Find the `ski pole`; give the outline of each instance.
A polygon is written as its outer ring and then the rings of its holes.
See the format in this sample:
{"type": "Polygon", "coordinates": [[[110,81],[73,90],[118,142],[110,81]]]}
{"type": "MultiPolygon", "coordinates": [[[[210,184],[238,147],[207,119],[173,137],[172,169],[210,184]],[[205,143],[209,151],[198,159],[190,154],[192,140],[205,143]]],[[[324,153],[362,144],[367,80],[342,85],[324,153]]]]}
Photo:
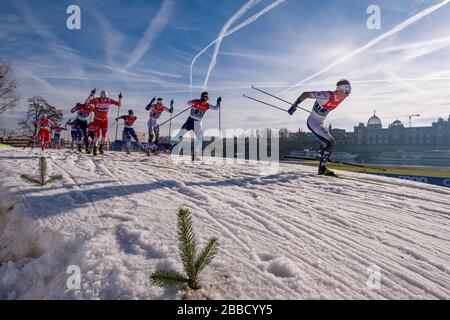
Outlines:
{"type": "Polygon", "coordinates": [[[176,115],[172,117],[168,120],[159,125],[160,127],[164,125],[174,119],[180,115],[184,113],[190,109],[191,109],[190,105],[189,107],[182,111],[176,115]]]}
{"type": "Polygon", "coordinates": [[[243,96],[246,98],[260,103],[271,107],[285,112],[288,112],[288,110],[278,107],[272,104],[267,103],[262,101],[248,96],[244,94],[243,96]]]}
{"type": "MultiPolygon", "coordinates": [[[[283,99],[279,97],[269,93],[254,86],[251,87],[251,88],[260,92],[267,95],[279,100],[288,104],[291,106],[294,105],[288,101],[283,99]]],[[[308,110],[300,107],[296,107],[309,113],[312,113],[308,110]]]]}
{"type": "MultiPolygon", "coordinates": [[[[116,124],[115,140],[117,141],[118,133],[119,126],[119,122],[117,119],[116,124]]],[[[117,118],[119,118],[120,114],[120,107],[118,107],[117,114],[117,118]]]]}
{"type": "MultiPolygon", "coordinates": [[[[169,144],[171,140],[172,122],[172,119],[169,119],[169,144]]],[[[171,108],[171,116],[174,111],[173,104],[174,104],[174,100],[172,99],[170,104],[171,108]]]]}
{"type": "Polygon", "coordinates": [[[169,143],[171,139],[172,122],[172,119],[169,119],[169,143]]]}
{"type": "MultiPolygon", "coordinates": [[[[171,121],[182,114],[189,110],[192,107],[189,107],[187,108],[176,115],[172,117],[164,122],[160,124],[159,123],[159,127],[160,127],[168,123],[170,123],[171,126],[171,121]]],[[[146,135],[150,134],[148,133],[146,134],[144,135],[146,135]]]]}

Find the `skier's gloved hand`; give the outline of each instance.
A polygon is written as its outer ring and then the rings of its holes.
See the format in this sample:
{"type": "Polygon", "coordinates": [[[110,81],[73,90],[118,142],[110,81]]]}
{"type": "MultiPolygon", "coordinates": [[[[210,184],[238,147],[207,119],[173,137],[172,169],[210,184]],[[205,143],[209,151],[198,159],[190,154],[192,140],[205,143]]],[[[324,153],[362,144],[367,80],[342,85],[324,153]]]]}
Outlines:
{"type": "Polygon", "coordinates": [[[222,101],[222,97],[219,97],[217,100],[217,105],[220,105],[222,101]]]}
{"type": "Polygon", "coordinates": [[[96,94],[96,88],[92,90],[90,95],[93,96],[96,94]]]}
{"type": "Polygon", "coordinates": [[[119,99],[120,101],[123,97],[122,93],[119,93],[119,99]]]}
{"type": "Polygon", "coordinates": [[[292,105],[290,109],[288,110],[288,114],[291,115],[293,115],[297,109],[297,105],[293,104],[295,105],[292,105]]]}
{"type": "Polygon", "coordinates": [[[298,107],[298,106],[302,101],[299,97],[296,101],[291,107],[288,111],[289,114],[292,115],[294,114],[298,107]]]}
{"type": "Polygon", "coordinates": [[[174,111],[174,100],[172,99],[170,103],[170,113],[172,114],[174,111]]]}
{"type": "Polygon", "coordinates": [[[152,98],[152,99],[146,107],[145,110],[148,111],[149,111],[151,107],[154,103],[156,101],[156,97],[152,98]]]}

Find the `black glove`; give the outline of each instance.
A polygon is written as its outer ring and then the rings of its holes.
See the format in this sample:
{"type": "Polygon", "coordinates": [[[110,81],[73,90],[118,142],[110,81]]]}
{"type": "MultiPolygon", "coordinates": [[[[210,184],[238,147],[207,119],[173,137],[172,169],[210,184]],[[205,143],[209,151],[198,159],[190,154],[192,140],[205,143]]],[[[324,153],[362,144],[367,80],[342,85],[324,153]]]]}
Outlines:
{"type": "Polygon", "coordinates": [[[156,101],[156,97],[154,97],[146,107],[145,110],[148,111],[149,111],[151,107],[154,103],[156,101]]]}
{"type": "Polygon", "coordinates": [[[119,99],[120,101],[123,97],[122,93],[119,93],[119,99]]]}
{"type": "Polygon", "coordinates": [[[288,114],[291,115],[293,115],[297,109],[297,105],[295,103],[294,106],[293,104],[289,110],[288,109],[288,114]]]}
{"type": "Polygon", "coordinates": [[[174,100],[172,99],[170,103],[170,113],[173,113],[174,111],[174,100]]]}
{"type": "Polygon", "coordinates": [[[222,97],[219,97],[217,100],[217,105],[220,105],[222,101],[222,97]]]}
{"type": "Polygon", "coordinates": [[[96,88],[92,90],[90,95],[93,96],[95,96],[96,92],[96,88]]]}

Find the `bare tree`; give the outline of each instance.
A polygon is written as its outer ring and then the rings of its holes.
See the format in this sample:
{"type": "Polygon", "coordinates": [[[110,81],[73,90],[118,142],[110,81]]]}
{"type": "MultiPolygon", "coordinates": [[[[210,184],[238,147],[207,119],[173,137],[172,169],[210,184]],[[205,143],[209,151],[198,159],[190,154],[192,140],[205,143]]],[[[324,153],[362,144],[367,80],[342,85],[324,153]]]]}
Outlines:
{"type": "Polygon", "coordinates": [[[17,81],[15,77],[14,71],[9,63],[0,59],[0,114],[4,112],[9,109],[14,108],[19,100],[19,96],[13,95],[18,85],[17,81]]]}
{"type": "Polygon", "coordinates": [[[43,97],[39,96],[35,96],[35,97],[28,99],[29,107],[24,119],[18,123],[22,131],[26,134],[30,134],[32,133],[37,134],[37,126],[33,123],[37,122],[45,113],[49,119],[58,124],[63,118],[63,112],[55,107],[47,103],[47,102],[43,97]]]}

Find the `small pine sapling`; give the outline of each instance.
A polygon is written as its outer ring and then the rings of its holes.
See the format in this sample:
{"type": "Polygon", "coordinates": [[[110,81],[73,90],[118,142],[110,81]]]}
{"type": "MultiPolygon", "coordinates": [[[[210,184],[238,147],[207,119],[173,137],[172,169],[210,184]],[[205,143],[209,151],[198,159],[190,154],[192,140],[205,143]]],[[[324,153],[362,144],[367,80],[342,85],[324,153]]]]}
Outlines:
{"type": "Polygon", "coordinates": [[[218,251],[218,238],[212,237],[208,242],[204,249],[197,256],[197,242],[190,213],[188,209],[180,209],[178,215],[177,227],[178,231],[179,251],[183,265],[185,274],[182,274],[174,270],[157,270],[150,276],[150,280],[153,285],[164,287],[187,285],[190,289],[197,290],[201,289],[199,278],[200,273],[212,262],[218,251]]]}

